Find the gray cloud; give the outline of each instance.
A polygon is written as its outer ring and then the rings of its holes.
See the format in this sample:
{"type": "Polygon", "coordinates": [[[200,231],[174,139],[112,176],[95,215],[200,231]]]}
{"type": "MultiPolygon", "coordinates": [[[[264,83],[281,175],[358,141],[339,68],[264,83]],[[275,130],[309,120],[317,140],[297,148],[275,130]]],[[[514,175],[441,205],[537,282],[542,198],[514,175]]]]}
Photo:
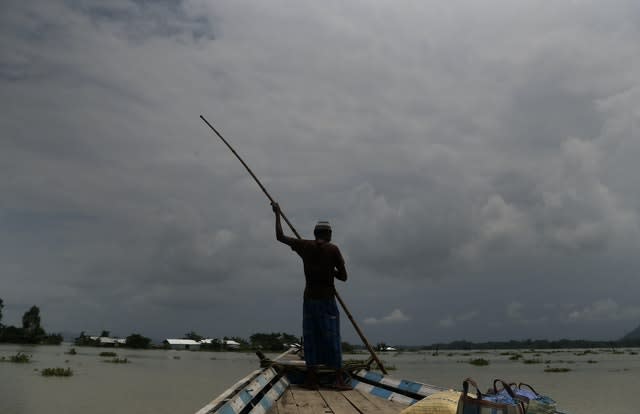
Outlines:
{"type": "MultiPolygon", "coordinates": [[[[606,6],[594,1],[545,4],[506,1],[378,4],[354,1],[324,3],[322,8],[298,2],[207,1],[151,2],[122,0],[115,2],[10,2],[0,16],[0,192],[0,291],[10,323],[32,304],[41,305],[46,328],[69,331],[133,330],[159,337],[194,329],[210,334],[247,336],[259,329],[300,333],[301,269],[298,257],[274,240],[272,216],[267,200],[228,151],[197,118],[204,113],[237,148],[307,238],[316,219],[329,219],[348,266],[351,280],[338,286],[359,321],[374,315],[379,322],[395,308],[412,317],[401,324],[367,324],[372,341],[424,343],[463,338],[478,340],[520,337],[523,323],[546,320],[545,324],[526,323],[526,337],[618,337],[631,328],[637,282],[640,206],[634,168],[640,146],[637,135],[639,93],[638,8],[634,2],[619,0],[606,6]],[[603,307],[618,315],[602,322],[603,307]],[[224,321],[211,317],[221,312],[230,316],[224,321]]],[[[342,321],[346,339],[357,341],[346,321],[342,321]]]]}

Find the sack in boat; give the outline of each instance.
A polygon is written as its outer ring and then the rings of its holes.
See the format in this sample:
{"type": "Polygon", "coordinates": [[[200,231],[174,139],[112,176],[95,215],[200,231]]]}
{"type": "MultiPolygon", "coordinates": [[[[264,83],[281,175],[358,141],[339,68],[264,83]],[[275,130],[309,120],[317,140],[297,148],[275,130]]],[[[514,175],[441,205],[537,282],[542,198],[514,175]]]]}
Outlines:
{"type": "Polygon", "coordinates": [[[507,388],[511,390],[517,400],[522,401],[524,404],[526,414],[552,414],[556,412],[556,402],[548,396],[541,395],[534,390],[532,386],[524,383],[514,384],[516,383],[506,384],[503,380],[496,379],[494,382],[494,394],[508,394],[507,388]],[[498,390],[498,383],[502,384],[502,389],[498,390]]]}
{"type": "Polygon", "coordinates": [[[458,391],[449,390],[435,393],[428,396],[401,411],[401,414],[457,414],[459,401],[462,393],[458,391]]]}
{"type": "Polygon", "coordinates": [[[525,410],[522,402],[518,401],[509,387],[507,387],[507,395],[497,394],[482,394],[477,385],[472,379],[468,378],[463,383],[463,392],[460,398],[457,414],[524,414],[525,410]],[[476,396],[474,397],[468,394],[470,385],[476,389],[476,396]]]}

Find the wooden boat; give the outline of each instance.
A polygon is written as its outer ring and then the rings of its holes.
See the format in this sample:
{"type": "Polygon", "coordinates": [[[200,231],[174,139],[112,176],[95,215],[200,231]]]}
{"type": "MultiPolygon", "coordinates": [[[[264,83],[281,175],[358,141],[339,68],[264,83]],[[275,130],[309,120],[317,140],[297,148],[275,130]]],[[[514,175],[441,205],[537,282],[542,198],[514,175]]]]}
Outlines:
{"type": "MultiPolygon", "coordinates": [[[[240,380],[211,402],[199,410],[196,414],[372,414],[397,414],[409,406],[430,395],[448,389],[440,387],[407,380],[400,380],[370,370],[372,360],[361,363],[344,365],[353,390],[341,391],[321,386],[319,390],[310,390],[299,385],[303,382],[306,369],[304,361],[299,356],[300,348],[292,348],[271,361],[259,353],[261,367],[240,380]]],[[[319,374],[321,385],[332,382],[334,374],[328,370],[320,370],[319,374]]]]}

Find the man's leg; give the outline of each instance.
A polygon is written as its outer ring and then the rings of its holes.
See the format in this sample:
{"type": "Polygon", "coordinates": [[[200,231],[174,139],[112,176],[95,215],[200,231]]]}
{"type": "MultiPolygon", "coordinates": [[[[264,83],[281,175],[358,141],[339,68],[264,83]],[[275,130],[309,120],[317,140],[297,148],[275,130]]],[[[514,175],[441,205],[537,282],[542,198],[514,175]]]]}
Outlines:
{"type": "Polygon", "coordinates": [[[327,364],[335,370],[336,380],[335,378],[334,388],[338,390],[350,390],[353,388],[344,382],[345,372],[342,368],[342,353],[341,346],[340,323],[340,315],[335,300],[331,300],[328,305],[327,315],[324,328],[327,340],[328,358],[327,364]]]}
{"type": "Polygon", "coordinates": [[[303,387],[308,389],[317,390],[319,389],[319,385],[316,368],[312,366],[307,366],[307,370],[305,378],[305,382],[302,385],[303,387]]]}
{"type": "Polygon", "coordinates": [[[318,354],[319,350],[318,348],[317,327],[316,304],[309,300],[305,300],[303,306],[303,338],[305,362],[307,370],[303,387],[311,389],[319,389],[319,384],[317,374],[318,354]]]}

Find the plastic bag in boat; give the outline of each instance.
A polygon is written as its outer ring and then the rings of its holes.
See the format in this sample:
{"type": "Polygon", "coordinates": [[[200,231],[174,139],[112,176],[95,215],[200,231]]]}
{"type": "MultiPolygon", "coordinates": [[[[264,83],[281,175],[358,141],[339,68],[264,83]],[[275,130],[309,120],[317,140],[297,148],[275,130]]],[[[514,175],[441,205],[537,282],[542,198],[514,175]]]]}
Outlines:
{"type": "Polygon", "coordinates": [[[548,396],[541,395],[530,385],[523,383],[515,384],[517,383],[506,384],[503,380],[496,379],[494,382],[494,393],[503,395],[508,393],[507,388],[509,388],[515,396],[515,398],[523,402],[525,407],[525,414],[552,414],[556,412],[556,402],[548,396]],[[502,384],[502,389],[498,389],[498,383],[502,384]]]}
{"type": "Polygon", "coordinates": [[[472,379],[468,378],[463,382],[463,392],[460,398],[457,414],[525,414],[524,403],[517,400],[509,387],[505,394],[482,394],[477,385],[472,379]],[[469,386],[473,386],[476,390],[476,397],[469,395],[469,386]]]}

